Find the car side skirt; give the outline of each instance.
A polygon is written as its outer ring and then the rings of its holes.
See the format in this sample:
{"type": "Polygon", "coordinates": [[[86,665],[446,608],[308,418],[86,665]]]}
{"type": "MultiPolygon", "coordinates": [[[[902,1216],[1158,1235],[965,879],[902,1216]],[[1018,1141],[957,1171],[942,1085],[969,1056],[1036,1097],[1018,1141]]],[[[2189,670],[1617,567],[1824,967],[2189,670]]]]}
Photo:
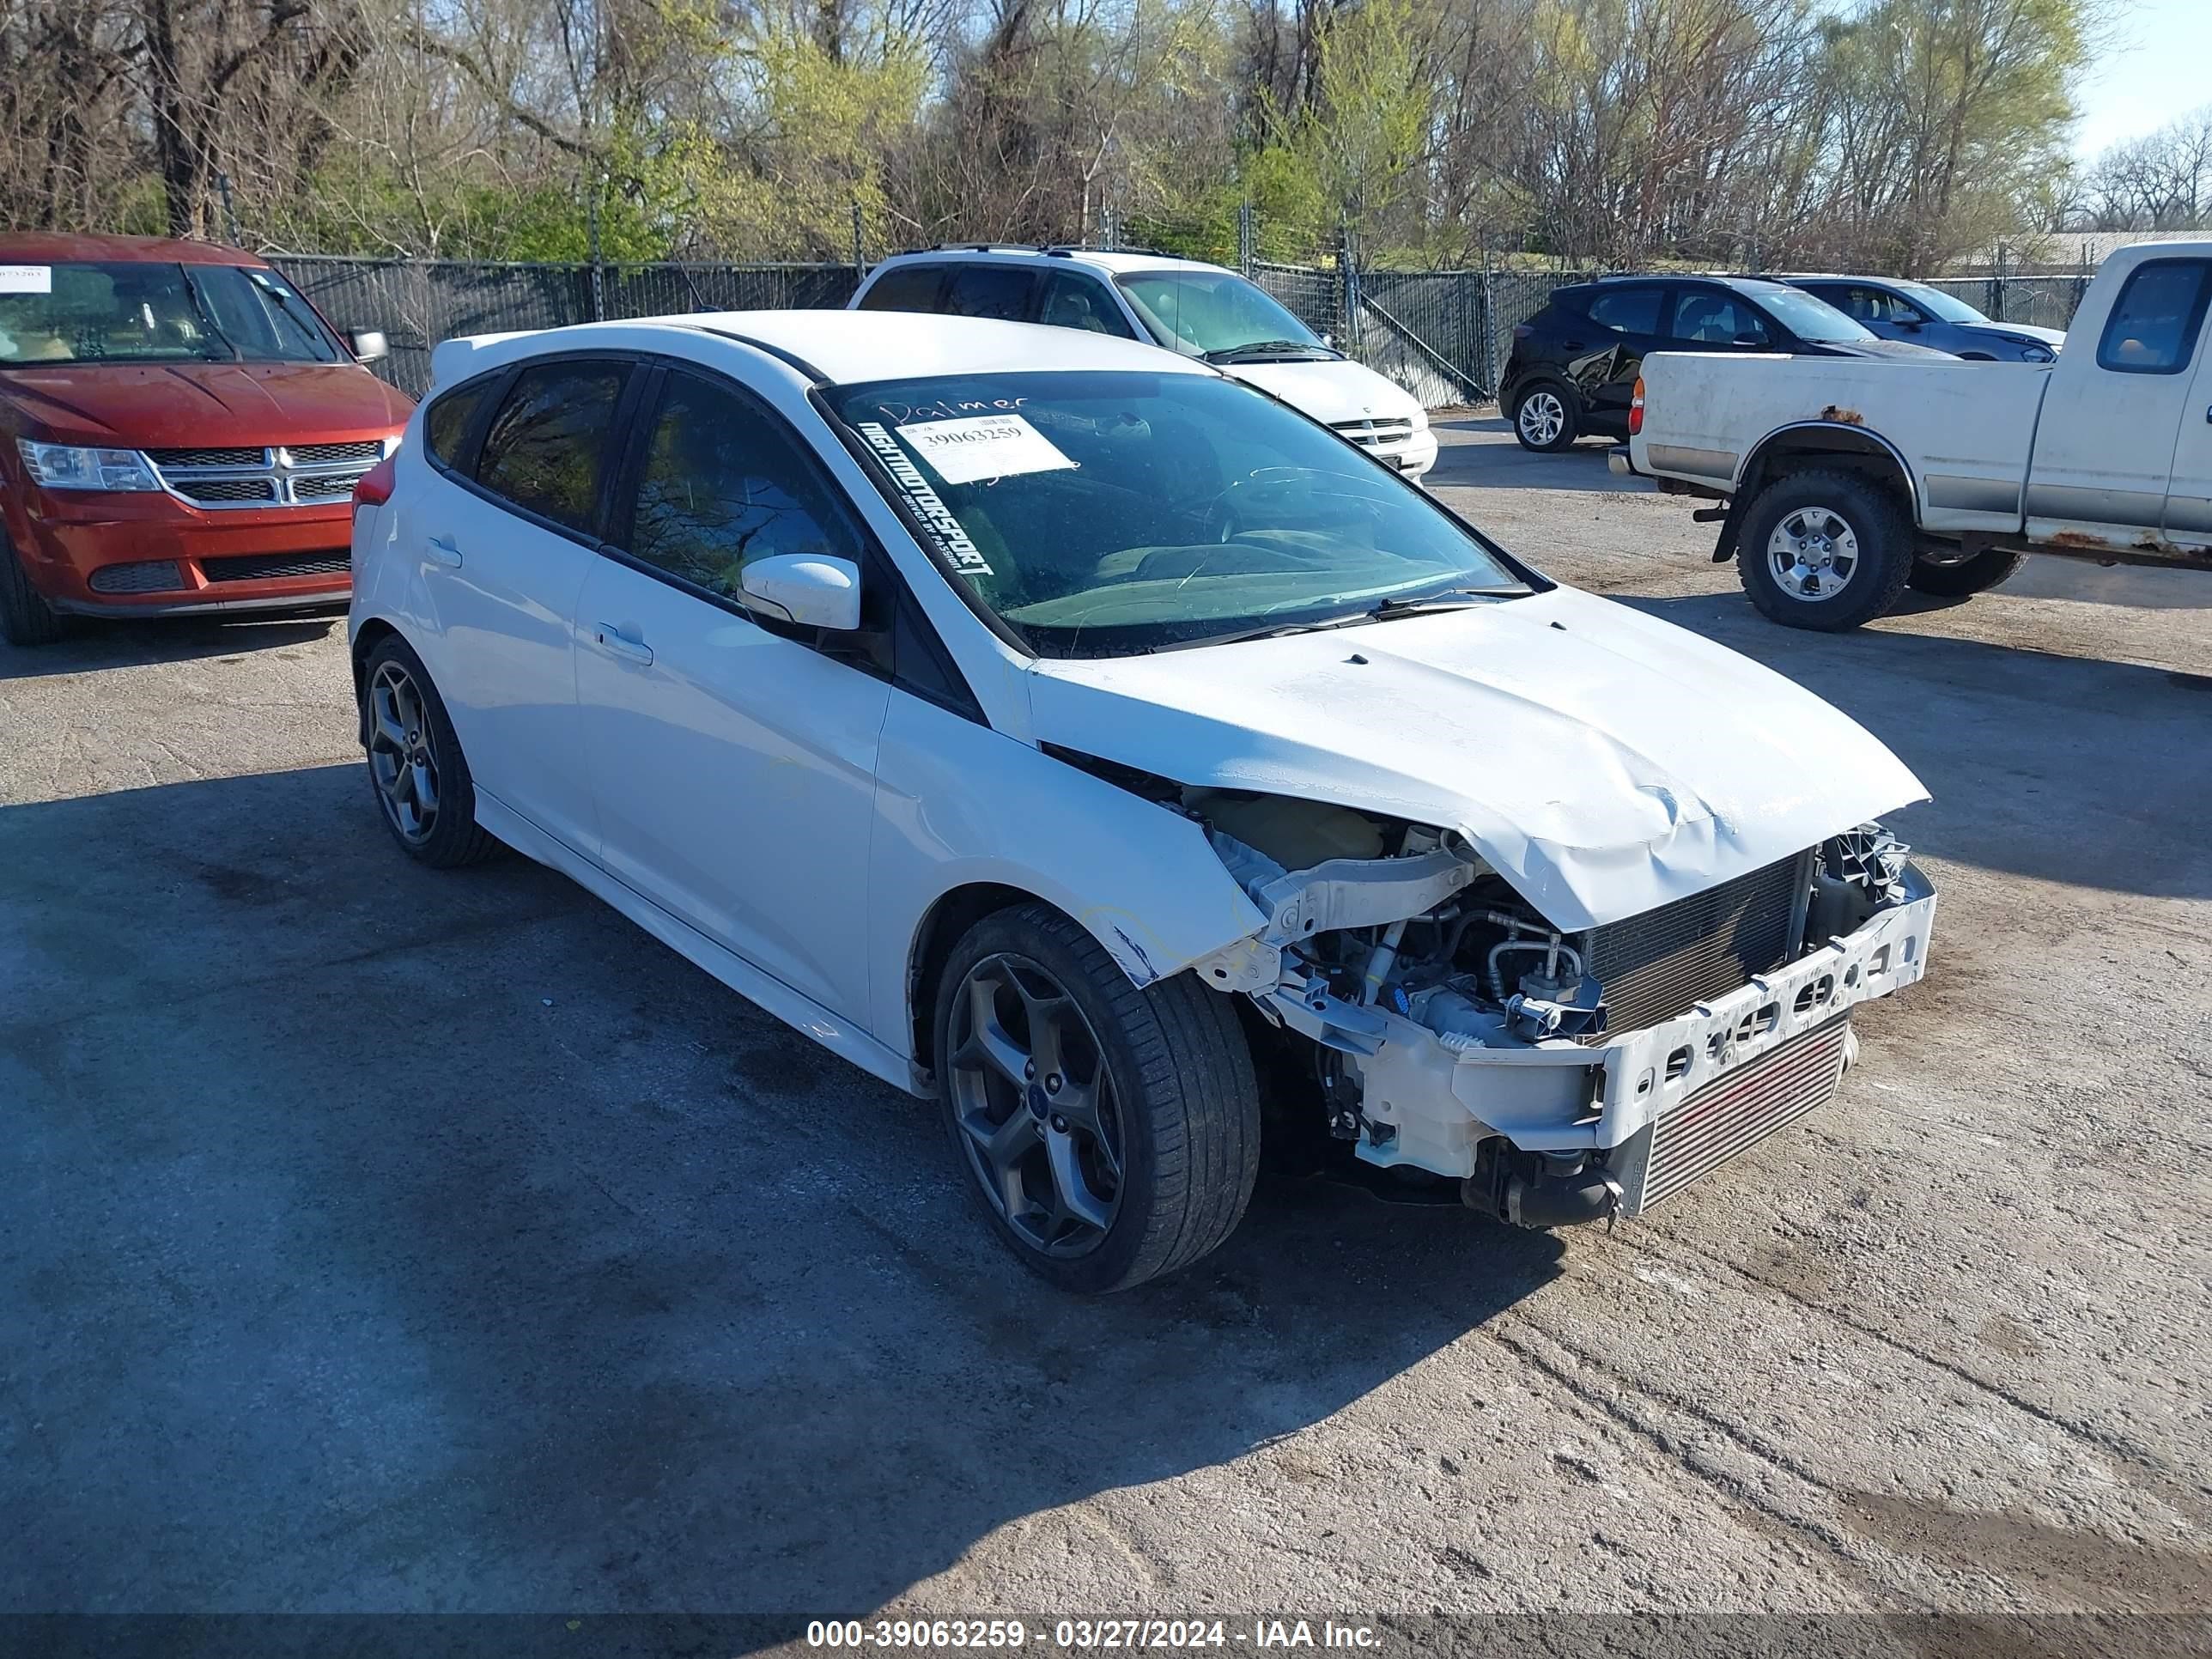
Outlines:
{"type": "Polygon", "coordinates": [[[476,797],[476,820],[484,830],[522,854],[566,875],[633,922],[756,1006],[871,1074],[908,1093],[927,1097],[933,1091],[929,1079],[908,1058],[714,941],[624,884],[597,864],[540,830],[516,811],[479,790],[476,797]]]}

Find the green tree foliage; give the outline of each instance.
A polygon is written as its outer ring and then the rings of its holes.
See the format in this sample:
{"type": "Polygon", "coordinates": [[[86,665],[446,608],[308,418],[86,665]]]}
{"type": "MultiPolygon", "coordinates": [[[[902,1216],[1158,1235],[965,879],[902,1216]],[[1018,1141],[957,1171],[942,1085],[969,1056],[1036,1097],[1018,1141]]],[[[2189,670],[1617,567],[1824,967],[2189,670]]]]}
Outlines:
{"type": "Polygon", "coordinates": [[[1286,110],[1271,94],[1261,97],[1261,125],[1266,139],[1248,162],[1255,203],[1268,218],[1318,241],[1335,224],[1366,234],[1390,223],[1395,211],[1419,192],[1431,140],[1436,94],[1425,44],[1414,29],[1410,0],[1369,0],[1367,4],[1335,12],[1318,33],[1310,94],[1297,108],[1286,110]]]}
{"type": "Polygon", "coordinates": [[[2027,228],[2039,187],[2066,169],[2066,125],[2073,113],[2069,88],[2087,64],[2096,15],[2078,0],[1878,0],[1825,28],[1823,65],[1835,89],[1832,124],[1839,185],[1832,235],[1838,245],[1865,250],[1889,269],[1917,274],[2027,228]]]}
{"type": "MultiPolygon", "coordinates": [[[[1106,234],[1220,259],[1235,256],[1246,204],[1265,259],[1327,258],[1346,228],[1374,259],[1829,263],[1923,270],[1994,240],[2058,224],[2087,198],[2064,163],[2070,99],[2111,0],[0,0],[0,204],[10,223],[228,233],[217,180],[228,177],[240,236],[262,246],[453,257],[583,259],[679,257],[848,258],[857,205],[866,252],[943,240],[1091,240],[1106,234]]],[[[2212,149],[2180,131],[2094,178],[2095,210],[2162,222],[2199,212],[2212,149]]]]}

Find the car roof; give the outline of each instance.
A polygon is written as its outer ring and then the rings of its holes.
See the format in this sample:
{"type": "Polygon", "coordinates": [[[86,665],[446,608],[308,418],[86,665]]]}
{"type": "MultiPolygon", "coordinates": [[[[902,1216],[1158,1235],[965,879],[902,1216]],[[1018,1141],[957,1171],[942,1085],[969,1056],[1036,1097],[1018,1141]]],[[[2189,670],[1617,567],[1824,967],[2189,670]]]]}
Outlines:
{"type": "Polygon", "coordinates": [[[1597,295],[1612,287],[1638,283],[1655,285],[1703,283],[1714,284],[1753,295],[1787,289],[1789,281],[1779,277],[1733,275],[1725,273],[1652,271],[1610,273],[1591,280],[1556,289],[1554,293],[1586,296],[1597,295]]]}
{"type": "Polygon", "coordinates": [[[69,233],[0,233],[0,263],[21,264],[89,263],[155,263],[265,267],[264,261],[240,250],[200,241],[178,239],[69,233]]]}
{"type": "Polygon", "coordinates": [[[1790,273],[1777,280],[1793,284],[1804,282],[1850,283],[1881,287],[1914,286],[1925,287],[1926,283],[1911,278],[1826,272],[1790,273]]]}
{"type": "Polygon", "coordinates": [[[807,379],[840,384],[1015,371],[1097,370],[1216,375],[1218,370],[1161,348],[1095,332],[1030,324],[921,313],[835,310],[776,310],[693,313],[581,325],[524,334],[480,336],[442,342],[433,353],[433,380],[442,386],[474,372],[469,365],[482,352],[489,363],[596,345],[653,349],[639,335],[659,336],[658,347],[680,356],[704,333],[763,349],[807,379]]]}
{"type": "Polygon", "coordinates": [[[928,249],[905,251],[883,262],[884,266],[925,263],[1001,263],[1031,265],[1044,262],[1076,264],[1111,274],[1169,270],[1183,270],[1215,274],[1234,274],[1223,266],[1164,253],[1131,250],[1104,250],[1071,246],[1035,246],[1022,245],[980,244],[945,246],[928,249]]]}

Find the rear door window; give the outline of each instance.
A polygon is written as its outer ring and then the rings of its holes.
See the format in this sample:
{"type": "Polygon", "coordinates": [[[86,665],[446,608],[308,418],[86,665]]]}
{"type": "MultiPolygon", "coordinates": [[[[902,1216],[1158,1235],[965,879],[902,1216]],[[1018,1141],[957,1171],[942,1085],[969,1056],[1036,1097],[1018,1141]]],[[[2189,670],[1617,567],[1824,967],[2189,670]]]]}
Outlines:
{"type": "Polygon", "coordinates": [[[1589,319],[1617,333],[1656,336],[1658,332],[1662,292],[1657,287],[1638,287],[1608,290],[1598,295],[1588,307],[1589,319]]]}
{"type": "Polygon", "coordinates": [[[938,309],[939,295],[946,267],[938,264],[919,264],[897,267],[882,274],[862,296],[859,309],[930,312],[938,309]]]}
{"type": "Polygon", "coordinates": [[[980,264],[959,269],[951,282],[943,309],[949,314],[1009,320],[1026,320],[1036,280],[1036,272],[1011,265],[980,264]]]}
{"type": "Polygon", "coordinates": [[[588,534],[596,530],[600,489],[606,464],[607,439],[629,369],[619,362],[594,360],[548,362],[527,367],[517,376],[485,433],[476,478],[483,488],[526,511],[570,530],[588,534]]]}
{"type": "Polygon", "coordinates": [[[2172,374],[2187,368],[2207,310],[2208,276],[2212,276],[2212,262],[2191,259],[2148,261],[2130,276],[2111,313],[2100,339],[2097,361],[2100,368],[2119,373],[2172,374]]]}

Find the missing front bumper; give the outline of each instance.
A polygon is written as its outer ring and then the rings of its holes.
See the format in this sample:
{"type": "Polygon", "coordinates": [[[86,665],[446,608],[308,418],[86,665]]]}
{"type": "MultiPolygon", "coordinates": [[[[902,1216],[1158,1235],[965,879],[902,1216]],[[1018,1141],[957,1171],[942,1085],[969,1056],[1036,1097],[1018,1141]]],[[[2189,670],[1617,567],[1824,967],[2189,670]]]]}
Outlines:
{"type": "Polygon", "coordinates": [[[1760,1141],[1820,1108],[1832,1097],[1856,1049],[1847,1013],[1825,1026],[1806,1032],[1701,1089],[1610,1155],[1606,1168],[1620,1188],[1622,1214],[1643,1214],[1760,1141]]]}
{"type": "Polygon", "coordinates": [[[1849,1014],[1861,1003],[1896,991],[1923,976],[1936,898],[1931,883],[1908,862],[1902,901],[1877,912],[1856,931],[1676,1018],[1587,1047],[1568,1041],[1499,1048],[1442,1036],[1395,1013],[1362,1008],[1375,1029],[1346,1061],[1361,1083],[1361,1109],[1371,1128],[1357,1150],[1367,1163],[1405,1164],[1465,1179],[1502,1151],[1601,1164],[1621,1187],[1620,1213],[1635,1214],[1680,1190],[1752,1144],[1818,1108],[1831,1094],[1850,1054],[1849,1014]]]}

